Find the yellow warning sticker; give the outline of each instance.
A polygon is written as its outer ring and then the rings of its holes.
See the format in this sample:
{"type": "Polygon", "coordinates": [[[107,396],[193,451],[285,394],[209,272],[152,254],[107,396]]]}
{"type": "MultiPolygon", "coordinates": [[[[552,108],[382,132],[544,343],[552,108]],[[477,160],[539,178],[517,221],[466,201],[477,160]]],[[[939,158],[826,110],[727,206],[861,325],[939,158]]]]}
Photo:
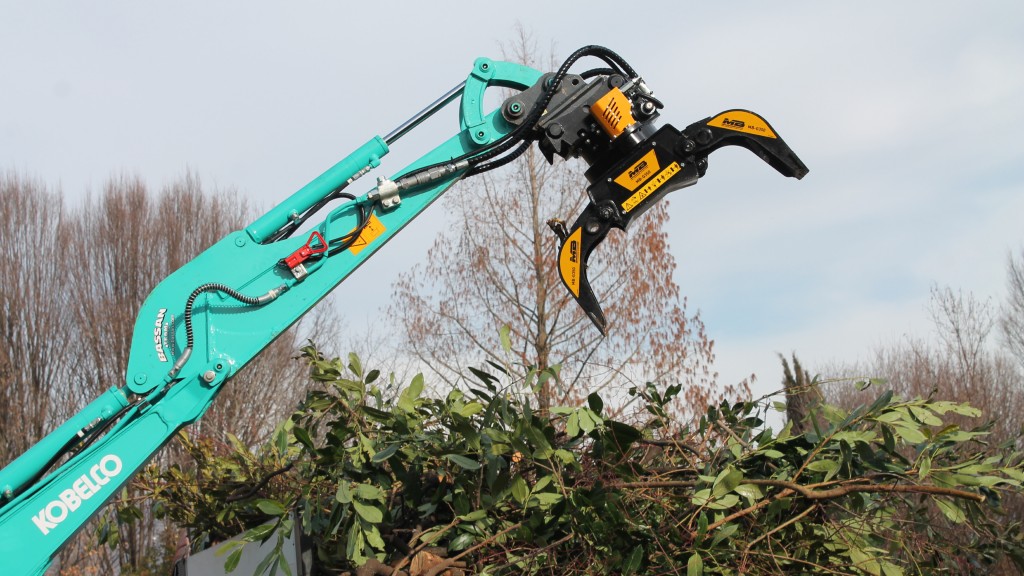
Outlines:
{"type": "Polygon", "coordinates": [[[616,183],[630,191],[634,191],[651,176],[657,172],[660,168],[655,150],[652,149],[624,172],[614,179],[616,183]]]}
{"type": "Polygon", "coordinates": [[[577,228],[568,238],[562,247],[559,259],[559,270],[563,281],[575,297],[579,297],[580,289],[581,249],[581,236],[582,228],[577,228]]]}
{"type": "Polygon", "coordinates": [[[385,231],[386,229],[375,214],[371,214],[366,225],[358,237],[349,249],[354,254],[358,254],[385,231]]]}
{"type": "Polygon", "coordinates": [[[629,212],[659,188],[681,169],[677,161],[672,163],[659,173],[638,191],[622,203],[622,207],[625,212],[629,212]]]}
{"type": "Polygon", "coordinates": [[[778,138],[772,130],[764,120],[755,114],[747,111],[739,110],[732,110],[724,113],[717,116],[708,123],[708,125],[731,130],[748,133],[769,138],[778,138]]]}

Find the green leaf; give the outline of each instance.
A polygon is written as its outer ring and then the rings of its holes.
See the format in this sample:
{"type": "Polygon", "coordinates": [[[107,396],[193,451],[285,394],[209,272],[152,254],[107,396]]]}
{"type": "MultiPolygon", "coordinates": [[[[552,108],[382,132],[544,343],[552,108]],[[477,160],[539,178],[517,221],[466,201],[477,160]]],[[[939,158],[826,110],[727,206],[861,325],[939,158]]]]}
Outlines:
{"type": "Polygon", "coordinates": [[[912,413],[921,423],[931,426],[940,426],[944,423],[935,414],[926,408],[917,406],[909,406],[912,413]]]}
{"type": "Polygon", "coordinates": [[[355,353],[349,353],[349,363],[348,368],[357,376],[361,378],[363,375],[362,367],[360,361],[358,357],[355,353]]]}
{"type": "Polygon", "coordinates": [[[699,553],[694,553],[689,559],[687,565],[687,576],[703,576],[704,570],[703,561],[699,553]]]}
{"type": "Polygon", "coordinates": [[[343,480],[339,484],[338,489],[336,495],[336,499],[339,503],[346,504],[350,503],[352,500],[352,496],[347,482],[343,480]]]}
{"type": "Polygon", "coordinates": [[[237,567],[240,561],[242,553],[244,549],[241,547],[234,549],[227,558],[224,565],[225,572],[230,573],[234,571],[237,567]]]}
{"type": "Polygon", "coordinates": [[[458,454],[446,454],[444,457],[453,463],[464,469],[471,470],[478,470],[481,466],[479,462],[458,454]]]}
{"type": "Polygon", "coordinates": [[[762,489],[758,486],[751,484],[741,484],[734,489],[735,492],[748,500],[752,504],[756,501],[765,498],[762,489]]]}
{"type": "Polygon", "coordinates": [[[499,330],[499,335],[500,339],[501,347],[504,352],[510,352],[511,348],[510,333],[510,327],[507,325],[503,325],[499,330]]]}
{"type": "Polygon", "coordinates": [[[710,489],[702,489],[694,493],[691,499],[694,506],[702,507],[707,505],[711,497],[711,493],[710,489]]]}
{"type": "Polygon", "coordinates": [[[242,540],[249,542],[253,542],[262,541],[269,537],[274,531],[275,527],[275,523],[267,523],[255,527],[246,531],[243,535],[242,540]]]}
{"type": "Polygon", "coordinates": [[[371,484],[362,483],[356,486],[355,496],[364,500],[378,500],[383,501],[385,494],[380,488],[371,484]]]}
{"type": "Polygon", "coordinates": [[[458,412],[462,416],[468,418],[478,413],[482,412],[484,408],[483,404],[476,402],[470,402],[462,407],[458,412]]]}
{"type": "Polygon", "coordinates": [[[571,438],[575,438],[580,434],[580,430],[579,417],[578,412],[574,412],[570,414],[566,422],[566,434],[571,438]]]}
{"type": "Polygon", "coordinates": [[[585,433],[590,433],[596,426],[595,422],[588,411],[584,409],[580,409],[575,413],[578,415],[579,427],[585,433]]]}
{"type": "Polygon", "coordinates": [[[379,550],[384,550],[386,545],[382,538],[378,528],[374,525],[363,526],[363,534],[367,543],[379,550]]]}
{"type": "Polygon", "coordinates": [[[512,480],[511,491],[512,497],[521,505],[525,505],[526,502],[530,494],[530,490],[528,485],[523,477],[517,475],[513,481],[512,480]]]}
{"type": "Polygon", "coordinates": [[[919,469],[919,478],[923,479],[928,476],[931,470],[931,460],[930,456],[926,455],[921,458],[919,469]]]}
{"type": "Polygon", "coordinates": [[[892,389],[887,390],[877,398],[867,410],[866,413],[872,413],[881,408],[890,404],[894,394],[892,389]]]}
{"type": "Polygon", "coordinates": [[[473,544],[475,540],[474,536],[472,534],[464,533],[458,536],[450,543],[449,548],[454,551],[466,549],[473,544]]]}
{"type": "Polygon", "coordinates": [[[898,565],[891,563],[887,561],[882,561],[881,564],[883,576],[904,576],[904,571],[902,567],[898,565]]]}
{"type": "Polygon", "coordinates": [[[927,441],[925,434],[918,429],[902,425],[895,425],[893,428],[894,433],[910,444],[919,444],[927,441]]]}
{"type": "Polygon", "coordinates": [[[644,550],[642,546],[639,545],[635,547],[627,558],[622,568],[622,575],[627,576],[636,573],[640,566],[643,559],[644,550]]]}
{"type": "Polygon", "coordinates": [[[383,462],[387,460],[391,457],[397,452],[399,448],[399,444],[395,443],[388,446],[384,449],[374,454],[374,456],[370,459],[374,463],[379,463],[383,462]]]}
{"type": "Polygon", "coordinates": [[[735,469],[730,466],[721,472],[715,480],[712,489],[712,498],[718,498],[733,491],[741,482],[743,478],[742,471],[735,469]]]}
{"type": "Polygon", "coordinates": [[[533,493],[531,496],[531,502],[535,501],[543,508],[545,508],[563,501],[563,496],[559,493],[545,492],[543,493],[533,493]]]}
{"type": "Polygon", "coordinates": [[[423,391],[424,387],[424,378],[422,374],[416,374],[413,378],[408,387],[402,391],[396,404],[398,408],[406,412],[415,412],[415,401],[419,398],[423,391]]]}
{"type": "Polygon", "coordinates": [[[739,496],[735,494],[727,494],[727,495],[712,501],[707,504],[708,509],[719,510],[726,509],[736,505],[739,501],[739,496]]]}
{"type": "Polygon", "coordinates": [[[625,450],[642,437],[642,433],[632,426],[616,421],[608,421],[608,429],[615,444],[621,450],[625,450]]]}
{"type": "Polygon", "coordinates": [[[312,440],[308,432],[303,428],[297,426],[293,428],[293,434],[298,441],[306,447],[310,451],[314,453],[316,449],[312,440]]]}
{"type": "Polygon", "coordinates": [[[881,575],[881,567],[878,561],[872,556],[863,550],[858,548],[851,548],[848,553],[851,560],[858,568],[875,576],[881,575]]]}
{"type": "Polygon", "coordinates": [[[532,488],[532,492],[538,492],[543,490],[552,484],[553,478],[551,475],[545,475],[538,479],[538,480],[532,488]]]}
{"type": "Polygon", "coordinates": [[[739,530],[739,524],[728,523],[717,530],[710,546],[713,548],[723,541],[729,538],[739,530]]]}
{"type": "Polygon", "coordinates": [[[280,516],[285,513],[285,509],[283,505],[275,500],[266,499],[262,499],[257,501],[256,505],[259,510],[266,514],[273,516],[280,516]]]}
{"type": "Polygon", "coordinates": [[[837,461],[825,459],[826,460],[817,460],[810,463],[805,469],[816,472],[825,473],[824,481],[826,482],[834,476],[838,471],[840,467],[840,463],[837,461]]]}
{"type": "Polygon", "coordinates": [[[357,514],[362,518],[368,522],[375,524],[379,523],[383,521],[383,512],[379,507],[364,503],[359,500],[353,500],[352,504],[357,514]]]}
{"type": "MultiPolygon", "coordinates": [[[[274,549],[264,557],[262,561],[257,566],[252,576],[263,576],[266,572],[267,568],[272,565],[280,553],[280,549],[274,549]]],[[[270,573],[272,575],[276,574],[276,565],[274,565],[270,573]]]]}
{"type": "Polygon", "coordinates": [[[576,455],[572,452],[568,450],[562,449],[555,449],[554,456],[560,460],[564,464],[570,465],[577,463],[576,455]]]}
{"type": "Polygon", "coordinates": [[[362,555],[361,553],[364,545],[364,540],[362,537],[362,531],[358,525],[348,531],[348,535],[346,547],[346,557],[354,562],[358,562],[362,555]]]}
{"type": "Polygon", "coordinates": [[[459,519],[466,522],[475,522],[483,519],[487,517],[487,511],[483,509],[478,509],[466,514],[458,516],[459,519]]]}
{"type": "Polygon", "coordinates": [[[939,508],[948,519],[957,525],[965,521],[966,516],[963,510],[947,501],[942,499],[936,499],[935,501],[939,508]]]}
{"type": "Polygon", "coordinates": [[[291,569],[288,564],[286,554],[279,552],[278,555],[278,565],[282,570],[286,576],[293,576],[291,569]]]}

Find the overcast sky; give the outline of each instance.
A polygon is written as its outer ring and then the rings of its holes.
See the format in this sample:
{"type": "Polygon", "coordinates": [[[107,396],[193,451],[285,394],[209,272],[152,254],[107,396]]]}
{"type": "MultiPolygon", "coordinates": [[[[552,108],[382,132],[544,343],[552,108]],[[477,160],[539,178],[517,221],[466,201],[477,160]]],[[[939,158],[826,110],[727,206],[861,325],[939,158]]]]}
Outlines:
{"type": "MultiPolygon", "coordinates": [[[[712,155],[707,178],[671,197],[671,243],[679,265],[676,279],[718,343],[718,368],[728,383],[757,371],[765,390],[776,388],[780,371],[776,354],[796,351],[809,366],[867,356],[873,347],[909,335],[930,335],[925,305],[933,282],[1001,300],[1007,252],[1024,247],[1024,2],[1001,2],[661,2],[631,3],[626,15],[619,4],[523,1],[512,3],[458,2],[32,2],[0,0],[0,169],[11,169],[60,187],[70,199],[98,190],[113,172],[137,174],[157,188],[192,169],[208,187],[235,188],[266,207],[283,198],[377,133],[383,135],[465,77],[476,56],[500,56],[500,44],[514,38],[517,21],[533,32],[542,49],[552,45],[560,58],[586,43],[607,45],[628,59],[667,106],[662,119],[679,127],[732,107],[750,108],[766,117],[812,170],[802,182],[781,177],[745,149],[727,149],[712,155]]],[[[343,312],[357,327],[368,321],[364,311],[384,304],[394,277],[420,258],[445,221],[438,204],[339,288],[341,299],[360,302],[343,312]]],[[[437,144],[457,127],[433,123],[396,145],[391,156],[408,161],[437,144]]],[[[174,234],[179,221],[153,234],[174,234]]]]}

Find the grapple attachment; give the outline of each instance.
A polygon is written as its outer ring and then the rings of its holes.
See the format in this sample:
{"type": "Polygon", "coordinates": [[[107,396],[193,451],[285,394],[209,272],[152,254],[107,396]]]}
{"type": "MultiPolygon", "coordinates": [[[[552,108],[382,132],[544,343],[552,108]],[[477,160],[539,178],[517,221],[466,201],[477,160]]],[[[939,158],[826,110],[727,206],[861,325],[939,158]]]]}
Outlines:
{"type": "MultiPolygon", "coordinates": [[[[612,228],[626,231],[633,220],[671,192],[691,186],[708,170],[708,155],[724,146],[737,146],[750,150],[784,176],[802,178],[809,170],[764,118],[750,111],[734,109],[693,123],[681,132],[669,124],[657,129],[653,124],[661,104],[639,78],[629,79],[611,73],[588,82],[581,76],[567,76],[557,86],[543,78],[536,87],[506,100],[505,111],[527,109],[530,100],[545,90],[555,91],[545,114],[535,129],[534,137],[550,162],[556,157],[581,157],[591,166],[587,171],[589,203],[569,227],[559,218],[547,222],[559,238],[558,271],[564,285],[601,332],[606,335],[608,324],[587,274],[587,260],[612,228]]],[[[506,120],[515,124],[516,115],[506,113],[506,120]]]]}

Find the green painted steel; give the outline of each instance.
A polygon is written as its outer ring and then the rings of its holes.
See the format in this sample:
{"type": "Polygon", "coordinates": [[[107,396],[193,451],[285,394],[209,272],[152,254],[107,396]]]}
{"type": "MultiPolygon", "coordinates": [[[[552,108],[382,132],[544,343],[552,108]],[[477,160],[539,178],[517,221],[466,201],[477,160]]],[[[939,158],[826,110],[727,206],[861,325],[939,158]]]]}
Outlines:
{"type": "Polygon", "coordinates": [[[39,471],[48,466],[52,459],[62,451],[70,441],[74,439],[80,430],[97,421],[104,421],[113,417],[129,404],[123,391],[117,388],[111,388],[12,462],[0,472],[0,502],[10,500],[33,480],[39,471]]]}
{"type": "MultiPolygon", "coordinates": [[[[137,317],[124,389],[111,391],[95,404],[124,406],[125,391],[133,394],[131,407],[105,435],[45,478],[0,507],[0,553],[5,575],[40,575],[65,542],[118,491],[141,466],[183,426],[201,417],[230,378],[416,217],[463,175],[457,174],[402,195],[400,205],[388,210],[376,209],[371,234],[364,231],[365,242],[315,263],[301,282],[278,263],[306,244],[309,233],[263,245],[280,227],[350,179],[376,166],[388,149],[381,137],[375,137],[248,227],[232,233],[162,281],[142,305],[137,317]],[[259,297],[273,290],[286,289],[279,297],[263,305],[246,305],[217,290],[197,296],[193,310],[194,346],[186,361],[181,361],[186,340],[183,312],[187,300],[196,288],[207,283],[220,283],[248,296],[259,297]],[[168,375],[176,362],[184,362],[173,379],[168,375]]],[[[461,103],[460,132],[391,178],[397,178],[417,168],[448,160],[496,140],[512,130],[497,111],[486,114],[482,108],[484,89],[493,86],[526,89],[540,79],[541,72],[518,65],[478,58],[466,85],[461,103]]],[[[17,461],[0,473],[0,478],[34,478],[66,442],[58,439],[97,416],[88,414],[68,424],[30,458],[31,462],[17,461]]],[[[313,228],[326,238],[336,238],[358,225],[357,204],[370,205],[366,195],[333,211],[313,228]]]]}
{"type": "Polygon", "coordinates": [[[262,242],[288,222],[295,215],[301,214],[361,171],[375,168],[379,166],[382,158],[389,150],[387,145],[381,137],[376,136],[312,181],[250,225],[247,230],[252,239],[257,242],[262,242]]]}

